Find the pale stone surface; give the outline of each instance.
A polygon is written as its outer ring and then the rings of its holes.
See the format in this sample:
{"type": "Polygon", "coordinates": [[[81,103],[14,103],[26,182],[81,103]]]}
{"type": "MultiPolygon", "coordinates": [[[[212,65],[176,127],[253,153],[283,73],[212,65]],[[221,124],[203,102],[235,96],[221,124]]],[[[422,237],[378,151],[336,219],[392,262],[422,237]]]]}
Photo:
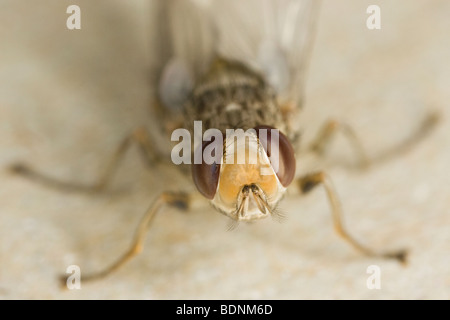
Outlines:
{"type": "MultiPolygon", "coordinates": [[[[409,152],[363,172],[347,168],[353,157],[344,139],[338,137],[325,161],[314,166],[327,169],[341,197],[349,229],[359,238],[379,248],[409,247],[411,251],[409,266],[403,267],[394,262],[364,257],[352,249],[333,232],[327,204],[321,189],[302,199],[294,190],[281,205],[288,218],[282,224],[268,220],[226,231],[228,220],[206,206],[185,214],[168,208],[156,220],[147,240],[144,253],[105,281],[83,285],[81,290],[60,290],[56,277],[72,264],[81,265],[82,271],[97,270],[117,257],[127,246],[139,219],[158,191],[165,189],[182,189],[189,181],[168,170],[147,171],[135,149],[130,153],[108,192],[98,195],[72,194],[56,192],[11,175],[4,170],[0,171],[0,298],[85,299],[99,298],[178,299],[215,298],[264,299],[397,299],[450,298],[450,207],[448,166],[450,162],[448,107],[450,99],[450,46],[448,41],[450,4],[447,0],[377,1],[382,11],[382,30],[370,31],[365,27],[366,9],[373,1],[347,0],[337,1],[325,0],[322,5],[318,35],[310,70],[307,101],[302,119],[305,141],[309,140],[328,117],[343,120],[354,127],[372,155],[406,137],[429,110],[440,110],[442,119],[435,132],[409,152]],[[366,268],[377,264],[381,269],[381,290],[368,290],[366,268]]],[[[39,2],[3,0],[0,12],[0,168],[20,159],[56,176],[88,182],[93,180],[104,162],[127,132],[140,125],[152,123],[147,111],[149,100],[148,63],[151,50],[146,45],[151,14],[145,1],[76,1],[82,9],[82,31],[70,31],[65,28],[67,2],[45,0],[39,2]]],[[[301,170],[305,162],[299,157],[301,170]]]]}

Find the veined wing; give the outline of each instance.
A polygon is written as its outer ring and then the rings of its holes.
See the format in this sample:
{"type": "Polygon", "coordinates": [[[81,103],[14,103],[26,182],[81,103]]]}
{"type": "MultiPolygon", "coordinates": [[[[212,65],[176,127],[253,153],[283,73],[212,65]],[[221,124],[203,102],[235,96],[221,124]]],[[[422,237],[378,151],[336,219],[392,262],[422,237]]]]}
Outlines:
{"type": "Polygon", "coordinates": [[[164,114],[173,116],[179,113],[196,82],[207,70],[214,58],[218,56],[243,62],[260,72],[275,89],[282,105],[289,103],[294,110],[300,107],[303,99],[305,76],[312,44],[319,1],[309,0],[160,0],[155,3],[157,14],[158,47],[152,52],[157,56],[155,60],[158,92],[158,98],[164,108],[164,114]]]}

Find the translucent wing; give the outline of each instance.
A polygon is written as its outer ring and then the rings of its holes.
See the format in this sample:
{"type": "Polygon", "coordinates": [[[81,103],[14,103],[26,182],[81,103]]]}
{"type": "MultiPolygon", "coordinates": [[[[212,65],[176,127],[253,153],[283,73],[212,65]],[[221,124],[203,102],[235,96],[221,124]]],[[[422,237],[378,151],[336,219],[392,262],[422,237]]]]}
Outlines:
{"type": "Polygon", "coordinates": [[[182,118],[181,109],[194,86],[196,81],[206,70],[214,55],[217,42],[213,35],[214,31],[209,1],[179,0],[153,0],[151,4],[150,21],[150,50],[151,80],[154,91],[154,99],[152,103],[152,112],[163,121],[159,121],[158,125],[162,126],[164,134],[169,134],[180,125],[182,118]]]}
{"type": "Polygon", "coordinates": [[[219,34],[217,46],[219,54],[235,59],[243,61],[263,72],[266,78],[278,92],[278,96],[284,101],[288,101],[300,106],[302,100],[306,67],[308,63],[314,33],[314,29],[319,1],[315,0],[238,0],[224,1],[216,0],[214,4],[214,10],[212,14],[216,23],[219,34]]]}
{"type": "Polygon", "coordinates": [[[157,11],[159,44],[153,52],[160,57],[156,60],[159,68],[156,72],[159,99],[169,112],[177,113],[197,81],[207,69],[212,60],[217,56],[241,61],[261,72],[269,83],[275,88],[281,101],[300,108],[303,96],[305,73],[310,52],[319,1],[309,0],[174,0],[164,1],[157,1],[157,11]]]}

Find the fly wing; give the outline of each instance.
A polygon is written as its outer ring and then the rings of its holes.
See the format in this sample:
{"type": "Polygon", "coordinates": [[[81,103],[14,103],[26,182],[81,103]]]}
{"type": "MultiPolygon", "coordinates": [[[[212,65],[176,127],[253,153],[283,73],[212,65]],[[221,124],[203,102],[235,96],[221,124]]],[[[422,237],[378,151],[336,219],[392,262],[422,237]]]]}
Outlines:
{"type": "Polygon", "coordinates": [[[320,1],[315,0],[160,0],[156,2],[157,10],[157,24],[156,29],[159,42],[154,51],[156,58],[155,62],[159,69],[155,70],[157,77],[158,99],[164,107],[165,114],[179,114],[196,82],[208,68],[213,59],[218,56],[243,62],[262,73],[266,80],[274,87],[282,104],[289,104],[295,110],[301,106],[303,96],[305,75],[311,49],[318,6],[320,1]]]}
{"type": "Polygon", "coordinates": [[[315,26],[320,1],[314,0],[229,0],[225,1],[215,0],[213,12],[219,34],[218,39],[218,53],[226,57],[243,61],[252,66],[263,73],[267,81],[275,88],[282,103],[289,102],[299,107],[302,101],[305,76],[311,50],[315,26]]]}
{"type": "Polygon", "coordinates": [[[212,20],[212,2],[199,0],[154,0],[151,5],[152,31],[150,29],[152,86],[155,90],[153,103],[155,115],[164,120],[160,124],[169,135],[173,129],[180,126],[182,121],[182,108],[197,80],[207,69],[215,55],[217,44],[215,26],[212,20]]]}

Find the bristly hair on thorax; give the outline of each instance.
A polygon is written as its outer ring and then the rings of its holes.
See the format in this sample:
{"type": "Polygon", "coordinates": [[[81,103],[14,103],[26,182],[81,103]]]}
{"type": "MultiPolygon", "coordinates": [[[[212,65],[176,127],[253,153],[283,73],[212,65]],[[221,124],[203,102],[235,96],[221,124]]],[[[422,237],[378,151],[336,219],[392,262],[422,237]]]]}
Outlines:
{"type": "Polygon", "coordinates": [[[227,129],[241,129],[245,130],[262,125],[270,126],[287,133],[287,127],[284,122],[278,105],[275,91],[265,80],[261,75],[242,63],[218,57],[214,61],[209,70],[195,87],[185,107],[185,126],[193,132],[193,121],[202,121],[204,131],[213,127],[225,134],[227,129]]]}

